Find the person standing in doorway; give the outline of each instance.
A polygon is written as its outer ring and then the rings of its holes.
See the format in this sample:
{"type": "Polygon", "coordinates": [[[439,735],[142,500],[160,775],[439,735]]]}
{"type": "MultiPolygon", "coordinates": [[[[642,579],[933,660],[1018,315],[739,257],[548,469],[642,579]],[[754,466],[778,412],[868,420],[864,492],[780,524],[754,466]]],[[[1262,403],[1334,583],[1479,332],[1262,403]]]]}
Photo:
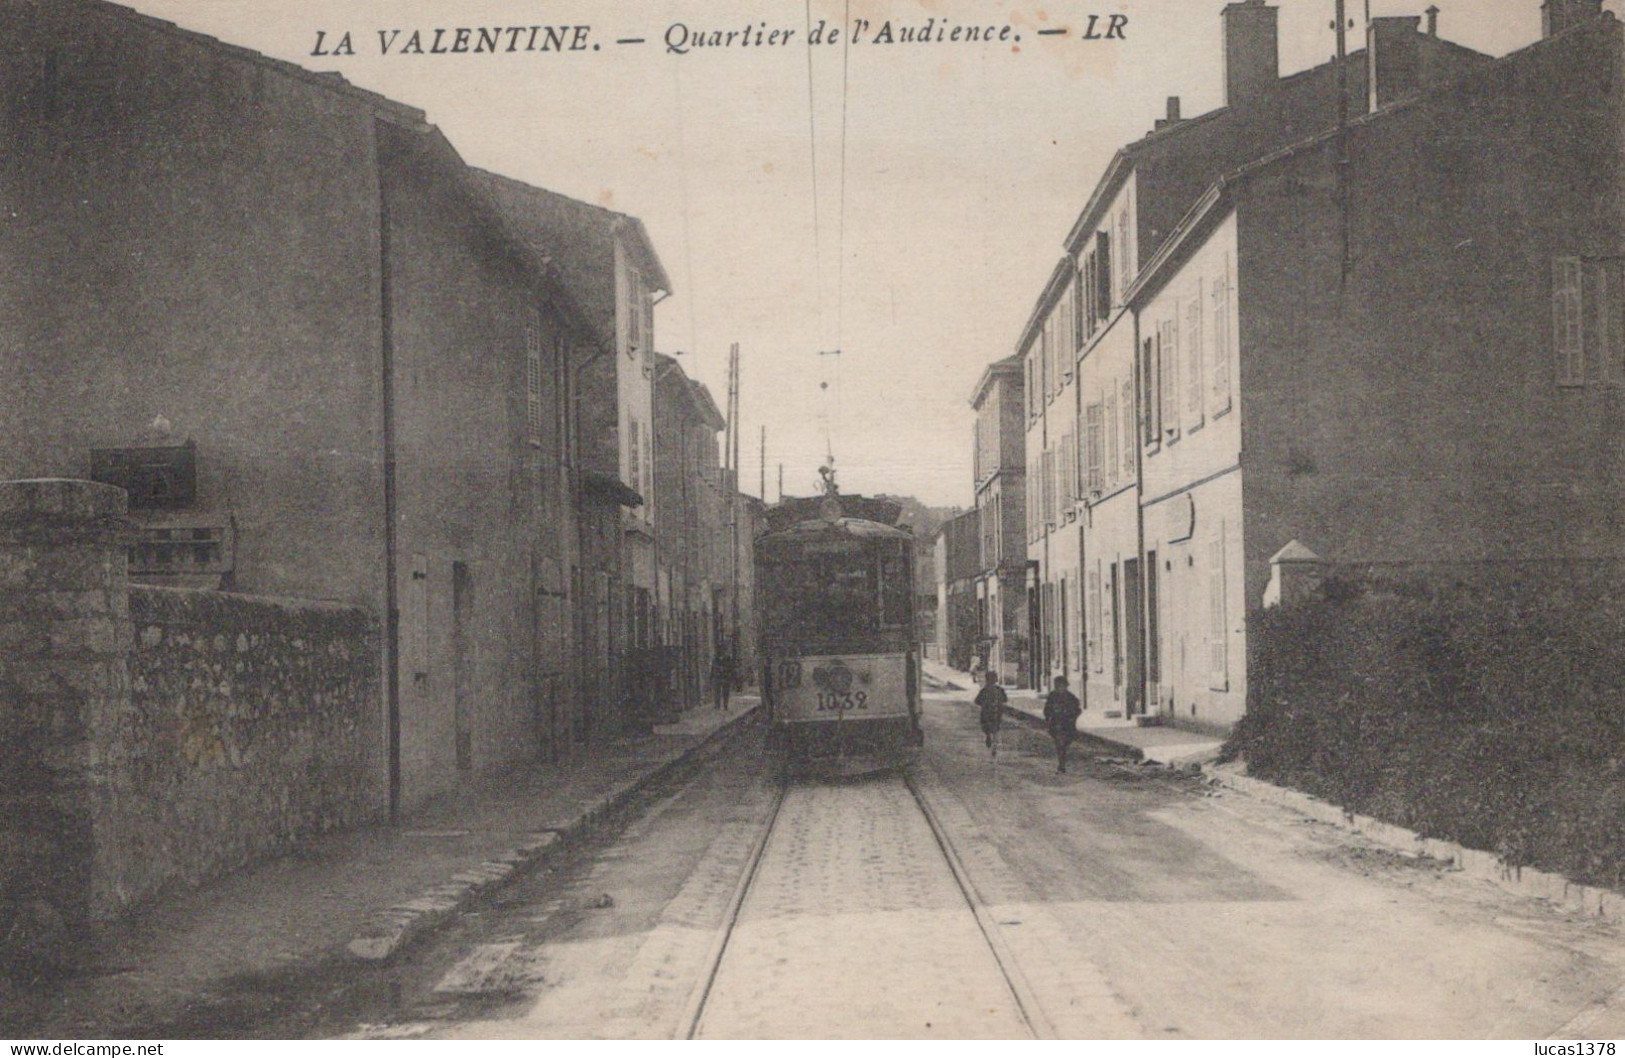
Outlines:
{"type": "Polygon", "coordinates": [[[1002,721],[1004,707],[1008,700],[1007,695],[999,684],[996,673],[990,670],[986,674],[985,686],[980,690],[975,699],[975,703],[979,708],[979,719],[991,756],[996,758],[998,746],[998,734],[1002,721]]]}
{"type": "Polygon", "coordinates": [[[1058,676],[1054,678],[1053,689],[1046,697],[1043,713],[1047,729],[1056,747],[1058,759],[1057,773],[1065,773],[1069,748],[1076,736],[1076,723],[1082,712],[1080,700],[1069,691],[1066,677],[1058,676]]]}
{"type": "Polygon", "coordinates": [[[734,665],[730,648],[725,644],[719,645],[713,657],[711,669],[711,679],[713,690],[715,708],[727,711],[734,678],[734,665]]]}

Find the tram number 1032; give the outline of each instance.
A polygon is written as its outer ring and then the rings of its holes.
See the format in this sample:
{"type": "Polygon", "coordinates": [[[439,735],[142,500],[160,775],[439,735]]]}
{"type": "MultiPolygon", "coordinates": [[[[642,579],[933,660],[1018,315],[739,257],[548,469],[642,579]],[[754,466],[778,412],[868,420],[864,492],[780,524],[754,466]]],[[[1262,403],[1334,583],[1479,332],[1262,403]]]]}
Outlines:
{"type": "Polygon", "coordinates": [[[840,693],[818,693],[817,698],[817,709],[821,712],[841,712],[867,710],[868,696],[865,691],[840,693]]]}

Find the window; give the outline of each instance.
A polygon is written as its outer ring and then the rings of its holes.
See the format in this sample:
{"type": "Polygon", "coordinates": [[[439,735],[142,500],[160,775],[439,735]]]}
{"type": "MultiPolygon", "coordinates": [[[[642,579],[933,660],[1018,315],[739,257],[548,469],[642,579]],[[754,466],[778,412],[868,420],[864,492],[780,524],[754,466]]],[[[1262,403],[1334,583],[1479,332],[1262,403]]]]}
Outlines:
{"type": "Polygon", "coordinates": [[[1082,304],[1084,319],[1083,331],[1086,337],[1093,332],[1098,315],[1097,301],[1099,289],[1098,278],[1098,263],[1095,252],[1092,250],[1083,257],[1083,299],[1082,304]]]}
{"type": "Polygon", "coordinates": [[[1057,355],[1060,360],[1060,374],[1063,383],[1071,379],[1074,371],[1076,345],[1070,341],[1075,329],[1075,320],[1082,308],[1074,300],[1070,286],[1061,299],[1056,328],[1055,340],[1057,355]]]}
{"type": "Polygon", "coordinates": [[[1088,649],[1090,664],[1095,672],[1103,672],[1103,638],[1102,634],[1104,622],[1102,607],[1101,574],[1098,568],[1088,571],[1088,649]]]}
{"type": "Polygon", "coordinates": [[[1104,490],[1102,470],[1102,407],[1100,403],[1092,403],[1087,406],[1085,414],[1086,442],[1086,460],[1085,465],[1086,487],[1091,498],[1098,497],[1104,490]]]}
{"type": "Polygon", "coordinates": [[[1052,398],[1056,390],[1056,379],[1053,325],[1052,320],[1047,318],[1041,327],[1040,336],[1041,358],[1043,362],[1044,386],[1044,397],[1046,402],[1052,398]]]}
{"type": "Polygon", "coordinates": [[[1201,426],[1204,419],[1203,354],[1202,344],[1203,300],[1202,287],[1199,280],[1194,296],[1186,308],[1186,320],[1185,333],[1187,346],[1183,352],[1186,367],[1185,390],[1185,400],[1186,430],[1193,430],[1201,426]]]}
{"type": "Polygon", "coordinates": [[[1136,452],[1135,437],[1137,428],[1135,411],[1134,388],[1131,371],[1130,378],[1123,381],[1121,385],[1121,428],[1122,434],[1121,455],[1122,461],[1121,474],[1124,481],[1132,480],[1136,470],[1135,462],[1136,452]]]}
{"type": "Polygon", "coordinates": [[[642,483],[641,436],[640,424],[636,418],[630,418],[628,424],[628,433],[627,444],[629,460],[629,475],[631,487],[638,488],[642,483]]]}
{"type": "Polygon", "coordinates": [[[1085,318],[1086,314],[1082,309],[1086,302],[1085,291],[1085,277],[1082,269],[1074,265],[1073,286],[1073,300],[1078,309],[1074,314],[1073,327],[1073,349],[1081,349],[1087,337],[1088,329],[1085,318]]]}
{"type": "Polygon", "coordinates": [[[1209,542],[1208,569],[1209,591],[1209,655],[1210,689],[1223,691],[1228,689],[1227,659],[1226,593],[1225,546],[1224,526],[1221,522],[1218,536],[1209,542]]]}
{"type": "Polygon", "coordinates": [[[1115,292],[1116,303],[1121,303],[1132,280],[1132,262],[1127,255],[1129,218],[1127,204],[1117,215],[1117,244],[1120,258],[1117,272],[1117,284],[1115,292]]]}
{"type": "Polygon", "coordinates": [[[1178,364],[1180,351],[1178,347],[1179,326],[1176,309],[1174,314],[1159,325],[1159,359],[1162,406],[1158,412],[1164,439],[1171,442],[1178,439],[1180,433],[1179,418],[1180,413],[1178,364]]]}
{"type": "Polygon", "coordinates": [[[131,510],[174,510],[191,506],[196,500],[196,449],[195,442],[189,441],[182,445],[113,449],[92,449],[90,455],[90,479],[124,489],[128,494],[128,505],[131,510]]]}
{"type": "Polygon", "coordinates": [[[227,525],[171,527],[132,525],[124,531],[129,574],[137,576],[208,574],[228,574],[233,571],[234,526],[227,525]]]}
{"type": "Polygon", "coordinates": [[[535,447],[541,447],[545,418],[543,395],[543,371],[539,327],[532,312],[532,320],[526,323],[524,331],[526,383],[526,437],[529,444],[535,447]]]}
{"type": "Polygon", "coordinates": [[[640,272],[634,268],[628,268],[626,275],[626,301],[628,348],[629,356],[645,348],[646,339],[645,328],[647,306],[647,297],[644,291],[640,272]]]}
{"type": "Polygon", "coordinates": [[[1143,442],[1149,446],[1159,444],[1161,435],[1160,394],[1158,385],[1159,373],[1159,353],[1160,337],[1154,336],[1143,340],[1140,376],[1142,391],[1140,404],[1141,418],[1143,425],[1143,442]]]}
{"type": "Polygon", "coordinates": [[[1554,260],[1552,293],[1553,311],[1553,343],[1557,384],[1564,386],[1580,386],[1605,382],[1617,384],[1625,381],[1625,321],[1622,317],[1622,271],[1620,258],[1565,257],[1554,260]]]}
{"type": "Polygon", "coordinates": [[[1057,478],[1059,473],[1054,449],[1047,449],[1044,454],[1044,518],[1046,529],[1053,528],[1057,520],[1057,478]]]}
{"type": "Polygon", "coordinates": [[[1104,444],[1103,457],[1105,469],[1104,474],[1107,486],[1115,486],[1119,479],[1120,458],[1118,452],[1118,412],[1117,398],[1114,387],[1108,384],[1104,407],[1104,420],[1102,426],[1102,433],[1104,444]]]}
{"type": "Polygon", "coordinates": [[[1212,311],[1212,353],[1210,375],[1210,414],[1215,417],[1228,411],[1231,405],[1231,379],[1230,375],[1231,355],[1229,258],[1226,253],[1222,268],[1211,289],[1212,311]]]}
{"type": "Polygon", "coordinates": [[[911,600],[910,570],[906,555],[900,547],[894,552],[881,556],[878,583],[881,628],[906,627],[909,621],[909,608],[911,600]]]}
{"type": "MultiPolygon", "coordinates": [[[[1096,237],[1096,285],[1095,289],[1096,319],[1102,321],[1109,318],[1113,300],[1111,256],[1111,237],[1108,231],[1098,231],[1096,237]]],[[[1094,320],[1092,320],[1090,330],[1094,330],[1094,320]]]]}

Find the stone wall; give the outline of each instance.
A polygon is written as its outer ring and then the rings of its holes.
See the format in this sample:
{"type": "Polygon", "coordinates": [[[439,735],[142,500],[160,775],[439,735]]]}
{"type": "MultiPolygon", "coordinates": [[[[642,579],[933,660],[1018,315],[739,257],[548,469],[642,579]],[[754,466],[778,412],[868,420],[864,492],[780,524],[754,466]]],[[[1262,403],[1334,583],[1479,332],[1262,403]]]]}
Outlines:
{"type": "Polygon", "coordinates": [[[387,810],[376,622],[363,610],[334,605],[137,586],[128,593],[133,646],[129,659],[130,705],[98,732],[109,763],[96,807],[97,908],[115,912],[171,881],[193,884],[286,848],[301,838],[368,821],[387,810]]]}
{"type": "Polygon", "coordinates": [[[86,924],[119,914],[170,883],[194,884],[287,848],[304,837],[376,818],[388,808],[377,621],[365,610],[328,604],[129,586],[125,563],[125,493],[90,481],[46,480],[0,482],[0,966],[68,959],[86,924]]]}

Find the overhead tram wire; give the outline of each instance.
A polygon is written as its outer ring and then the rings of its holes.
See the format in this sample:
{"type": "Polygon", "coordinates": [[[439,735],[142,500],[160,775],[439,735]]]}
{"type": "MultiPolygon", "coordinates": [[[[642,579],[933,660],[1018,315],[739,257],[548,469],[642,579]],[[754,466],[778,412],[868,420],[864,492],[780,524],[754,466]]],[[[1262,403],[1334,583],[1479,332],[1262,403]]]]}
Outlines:
{"type": "MultiPolygon", "coordinates": [[[[821,247],[821,228],[819,203],[814,75],[813,48],[809,46],[807,50],[807,77],[809,145],[812,200],[812,215],[814,250],[814,298],[818,320],[817,330],[821,341],[823,334],[824,322],[822,290],[821,247]]],[[[823,421],[827,458],[833,463],[832,444],[828,403],[828,380],[820,385],[820,417],[823,421]]],[[[804,0],[804,17],[808,41],[812,39],[811,12],[811,0],[804,0]]]]}
{"type": "MultiPolygon", "coordinates": [[[[834,370],[835,382],[835,415],[838,420],[842,411],[841,355],[844,351],[844,283],[847,177],[847,162],[850,37],[849,31],[843,38],[842,61],[838,235],[837,304],[837,340],[834,370]]],[[[843,8],[843,26],[851,27],[850,11],[851,0],[845,0],[843,8]]],[[[829,456],[833,464],[833,451],[829,456]]]]}

